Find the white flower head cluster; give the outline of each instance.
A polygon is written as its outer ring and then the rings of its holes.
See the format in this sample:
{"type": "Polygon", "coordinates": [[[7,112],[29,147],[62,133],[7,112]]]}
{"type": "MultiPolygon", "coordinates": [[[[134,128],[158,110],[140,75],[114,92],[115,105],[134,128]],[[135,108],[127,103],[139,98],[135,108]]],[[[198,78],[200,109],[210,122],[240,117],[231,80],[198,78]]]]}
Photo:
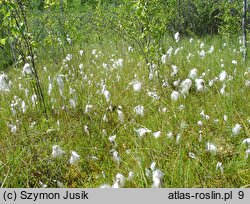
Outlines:
{"type": "Polygon", "coordinates": [[[222,164],[222,162],[218,162],[216,166],[216,170],[220,169],[221,173],[225,172],[224,171],[224,168],[222,164]]]}
{"type": "Polygon", "coordinates": [[[206,150],[211,153],[214,154],[217,152],[217,147],[215,146],[216,145],[210,142],[207,142],[206,146],[206,150]]]}
{"type": "Polygon", "coordinates": [[[132,85],[134,91],[136,92],[140,92],[142,87],[142,86],[141,82],[137,80],[132,80],[134,81],[130,82],[130,85],[132,85]]]}
{"type": "Polygon", "coordinates": [[[54,145],[52,148],[52,157],[55,158],[60,157],[65,153],[58,145],[54,145]]]}
{"type": "Polygon", "coordinates": [[[140,105],[139,105],[135,107],[134,110],[135,113],[140,116],[144,116],[144,106],[140,105]]]}
{"type": "Polygon", "coordinates": [[[145,133],[150,133],[153,132],[149,129],[147,128],[137,128],[139,129],[135,129],[135,131],[140,138],[141,138],[147,134],[145,133]]]}
{"type": "Polygon", "coordinates": [[[155,188],[162,188],[163,186],[163,181],[164,173],[159,169],[155,169],[153,170],[152,179],[153,179],[153,183],[152,187],[155,188]]]}
{"type": "Polygon", "coordinates": [[[185,80],[181,82],[180,87],[181,90],[180,93],[185,95],[188,94],[190,89],[192,85],[192,81],[188,78],[186,79],[185,80]]]}
{"type": "Polygon", "coordinates": [[[235,136],[239,135],[242,128],[240,124],[236,123],[238,124],[234,124],[236,125],[232,128],[232,135],[235,136]]]}
{"type": "Polygon", "coordinates": [[[77,163],[80,159],[80,157],[75,151],[71,151],[71,157],[69,161],[71,165],[73,165],[77,163]]]}
{"type": "Polygon", "coordinates": [[[32,74],[32,69],[30,64],[29,63],[25,63],[23,67],[22,73],[23,75],[27,75],[32,74]]]}
{"type": "Polygon", "coordinates": [[[9,92],[10,90],[10,83],[9,79],[7,75],[3,73],[3,74],[0,75],[0,91],[9,92]]]}
{"type": "Polygon", "coordinates": [[[174,34],[174,38],[176,42],[179,42],[180,40],[180,34],[181,33],[177,32],[174,34]]]}
{"type": "Polygon", "coordinates": [[[125,184],[125,178],[122,174],[118,173],[116,176],[116,178],[115,182],[112,187],[113,188],[123,188],[125,184]]]}

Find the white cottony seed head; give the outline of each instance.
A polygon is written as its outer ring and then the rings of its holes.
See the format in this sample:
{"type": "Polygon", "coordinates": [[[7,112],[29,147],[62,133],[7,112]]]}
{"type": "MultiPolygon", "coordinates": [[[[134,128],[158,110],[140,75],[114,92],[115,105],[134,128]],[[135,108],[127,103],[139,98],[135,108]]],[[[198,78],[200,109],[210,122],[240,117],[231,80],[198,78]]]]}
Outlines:
{"type": "Polygon", "coordinates": [[[133,89],[135,92],[139,92],[141,90],[142,86],[141,82],[138,81],[138,80],[134,80],[130,83],[132,83],[133,89]]]}
{"type": "Polygon", "coordinates": [[[176,42],[179,42],[180,38],[180,33],[178,32],[176,32],[174,36],[176,42]]]}
{"type": "Polygon", "coordinates": [[[158,169],[157,169],[153,171],[153,183],[152,187],[155,188],[159,188],[163,187],[163,183],[162,178],[163,180],[164,175],[162,171],[158,169]]]}
{"type": "Polygon", "coordinates": [[[134,110],[134,111],[137,115],[144,116],[144,107],[141,105],[139,105],[135,107],[134,110]]]}
{"type": "Polygon", "coordinates": [[[250,146],[250,138],[247,138],[243,140],[242,144],[245,144],[250,146]]]}
{"type": "Polygon", "coordinates": [[[203,124],[202,121],[198,121],[197,124],[199,127],[202,127],[203,124]]]}
{"type": "Polygon", "coordinates": [[[224,171],[224,169],[222,163],[223,162],[218,162],[216,166],[216,170],[220,169],[221,173],[225,172],[224,171]]]}
{"type": "Polygon", "coordinates": [[[80,156],[74,151],[71,152],[70,164],[73,165],[77,163],[80,159],[80,156]]]}
{"type": "Polygon", "coordinates": [[[242,128],[240,124],[237,123],[232,129],[232,135],[235,136],[239,135],[242,128]]]}
{"type": "Polygon", "coordinates": [[[215,153],[217,152],[217,148],[213,143],[207,142],[206,147],[206,149],[208,152],[215,153]]]}
{"type": "Polygon", "coordinates": [[[29,63],[25,63],[24,67],[23,68],[22,73],[23,75],[27,74],[28,75],[32,73],[32,71],[31,67],[29,63]]]}
{"type": "Polygon", "coordinates": [[[186,80],[185,78],[185,80],[181,82],[180,87],[181,91],[179,92],[182,94],[188,94],[190,89],[192,85],[192,81],[191,80],[187,78],[186,80]]]}
{"type": "Polygon", "coordinates": [[[125,178],[122,174],[118,173],[116,176],[116,178],[115,182],[112,187],[113,188],[120,188],[124,187],[125,183],[125,178]]]}
{"type": "Polygon", "coordinates": [[[198,70],[196,69],[192,69],[189,73],[189,77],[194,80],[195,78],[196,80],[197,76],[198,70]]]}
{"type": "Polygon", "coordinates": [[[152,162],[150,166],[150,168],[153,172],[156,168],[156,162],[152,162]]]}
{"type": "Polygon", "coordinates": [[[161,131],[157,131],[157,132],[152,133],[155,138],[156,138],[160,137],[161,133],[161,131]]]}
{"type": "Polygon", "coordinates": [[[250,153],[250,149],[247,149],[246,152],[246,159],[247,159],[250,153]]]}
{"type": "Polygon", "coordinates": [[[227,72],[223,70],[220,74],[219,76],[219,80],[222,81],[224,81],[225,80],[227,76],[227,72]]]}
{"type": "Polygon", "coordinates": [[[3,74],[0,75],[0,91],[10,91],[10,85],[8,81],[9,81],[9,79],[7,75],[3,73],[3,74]]]}
{"type": "Polygon", "coordinates": [[[199,92],[203,92],[206,91],[205,81],[202,79],[196,79],[195,82],[196,86],[196,90],[199,92]]]}
{"type": "Polygon", "coordinates": [[[139,129],[135,129],[135,132],[139,135],[137,136],[142,137],[147,133],[151,133],[151,130],[147,128],[137,128],[139,129]]]}
{"type": "Polygon", "coordinates": [[[177,101],[178,99],[180,94],[178,93],[180,92],[174,91],[171,93],[171,100],[173,101],[177,101]]]}
{"type": "Polygon", "coordinates": [[[58,145],[54,145],[52,148],[52,157],[55,158],[60,157],[65,153],[58,145]]]}
{"type": "Polygon", "coordinates": [[[194,153],[190,152],[189,153],[189,157],[193,159],[196,159],[196,157],[194,153]]]}
{"type": "Polygon", "coordinates": [[[167,137],[171,139],[172,137],[173,139],[173,134],[170,130],[167,134],[167,137]]]}
{"type": "Polygon", "coordinates": [[[128,180],[132,180],[134,177],[134,172],[130,171],[128,175],[128,180]]]}

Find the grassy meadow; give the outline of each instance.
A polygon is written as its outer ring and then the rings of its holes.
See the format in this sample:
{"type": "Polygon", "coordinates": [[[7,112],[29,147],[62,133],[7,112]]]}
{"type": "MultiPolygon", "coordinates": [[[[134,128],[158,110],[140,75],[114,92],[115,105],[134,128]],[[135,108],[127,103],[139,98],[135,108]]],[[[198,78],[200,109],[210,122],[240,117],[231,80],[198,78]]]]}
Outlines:
{"type": "Polygon", "coordinates": [[[4,72],[8,77],[8,91],[0,90],[0,183],[1,187],[107,187],[145,188],[154,187],[250,187],[250,140],[250,102],[250,66],[248,62],[243,62],[240,39],[224,40],[217,36],[207,38],[181,38],[179,42],[167,38],[162,49],[166,56],[162,57],[160,74],[154,73],[154,80],[148,80],[148,69],[142,57],[125,42],[108,40],[101,44],[79,43],[72,41],[69,46],[59,45],[50,54],[41,49],[37,51],[36,62],[47,108],[47,119],[35,96],[32,79],[22,63],[4,72]],[[185,91],[182,82],[188,77],[193,84],[185,91]],[[51,152],[54,145],[62,152],[57,154],[51,152]],[[72,158],[72,151],[78,155],[72,158]]]}

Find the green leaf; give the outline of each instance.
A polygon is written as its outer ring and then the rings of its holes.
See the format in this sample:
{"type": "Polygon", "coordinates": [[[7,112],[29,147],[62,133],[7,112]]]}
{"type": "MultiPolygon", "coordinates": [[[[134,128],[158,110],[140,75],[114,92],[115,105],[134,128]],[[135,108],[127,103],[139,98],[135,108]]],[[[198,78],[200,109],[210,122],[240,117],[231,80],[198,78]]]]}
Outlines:
{"type": "Polygon", "coordinates": [[[6,38],[2,38],[0,41],[0,44],[5,45],[6,43],[7,38],[6,40],[6,38]]]}

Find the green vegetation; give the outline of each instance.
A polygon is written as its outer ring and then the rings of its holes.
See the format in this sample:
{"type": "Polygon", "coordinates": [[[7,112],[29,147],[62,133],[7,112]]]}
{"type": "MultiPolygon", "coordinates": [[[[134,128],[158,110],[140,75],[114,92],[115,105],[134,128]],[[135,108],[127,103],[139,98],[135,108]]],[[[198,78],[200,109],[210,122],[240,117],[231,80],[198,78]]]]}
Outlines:
{"type": "Polygon", "coordinates": [[[0,77],[0,187],[99,187],[105,185],[122,187],[122,181],[118,181],[116,176],[119,172],[126,178],[124,187],[134,188],[147,187],[250,187],[250,173],[250,105],[250,65],[248,60],[243,60],[243,42],[240,36],[241,28],[241,1],[213,1],[143,0],[129,1],[125,0],[81,1],[45,1],[6,1],[0,0],[0,9],[1,28],[0,77]],[[58,146],[63,150],[62,154],[53,152],[58,146]],[[72,151],[81,156],[72,158],[72,151]]]}

